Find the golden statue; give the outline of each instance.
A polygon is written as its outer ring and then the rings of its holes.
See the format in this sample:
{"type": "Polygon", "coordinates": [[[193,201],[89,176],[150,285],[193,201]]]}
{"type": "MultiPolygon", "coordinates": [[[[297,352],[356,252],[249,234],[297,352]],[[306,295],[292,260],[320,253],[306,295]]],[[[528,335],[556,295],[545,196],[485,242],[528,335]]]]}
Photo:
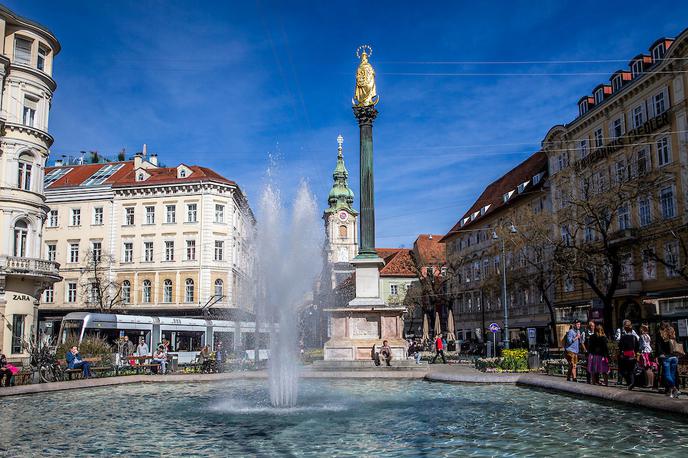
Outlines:
{"type": "Polygon", "coordinates": [[[360,57],[360,62],[356,74],[356,85],[354,97],[352,101],[354,106],[371,106],[378,103],[380,97],[376,95],[375,72],[372,66],[368,61],[368,56],[372,54],[372,48],[366,44],[358,48],[356,57],[360,57]]]}

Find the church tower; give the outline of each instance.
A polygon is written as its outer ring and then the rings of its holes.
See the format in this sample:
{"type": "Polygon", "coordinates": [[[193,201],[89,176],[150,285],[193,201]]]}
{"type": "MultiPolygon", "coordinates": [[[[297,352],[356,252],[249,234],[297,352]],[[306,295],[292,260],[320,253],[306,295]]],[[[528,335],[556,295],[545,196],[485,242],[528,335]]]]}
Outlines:
{"type": "Polygon", "coordinates": [[[348,184],[348,172],[344,164],[343,151],[343,138],[340,134],[337,138],[338,146],[337,164],[333,174],[333,185],[328,197],[328,207],[324,212],[323,218],[325,222],[326,239],[325,250],[325,258],[326,268],[330,274],[331,285],[327,285],[333,289],[355,271],[350,262],[358,254],[358,234],[357,219],[358,213],[353,209],[354,195],[348,184]]]}

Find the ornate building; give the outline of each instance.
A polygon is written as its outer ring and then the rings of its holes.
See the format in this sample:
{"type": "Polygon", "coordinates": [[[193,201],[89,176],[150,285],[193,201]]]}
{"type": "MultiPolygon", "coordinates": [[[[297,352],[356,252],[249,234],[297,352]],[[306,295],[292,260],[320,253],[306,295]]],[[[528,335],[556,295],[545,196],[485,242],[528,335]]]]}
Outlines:
{"type": "Polygon", "coordinates": [[[205,167],[181,164],[175,167],[159,167],[157,155],[147,155],[145,149],[129,161],[51,167],[46,170],[45,184],[47,201],[50,209],[43,237],[45,257],[60,261],[64,281],[45,291],[40,308],[41,321],[47,323],[58,320],[67,312],[82,310],[123,309],[132,313],[170,315],[199,315],[208,310],[223,314],[253,311],[242,292],[253,263],[249,242],[255,226],[254,216],[242,191],[236,183],[205,167]]]}
{"type": "Polygon", "coordinates": [[[353,209],[354,195],[348,183],[348,172],[345,165],[343,155],[343,138],[340,134],[337,139],[338,143],[338,149],[337,164],[333,173],[333,185],[328,196],[328,208],[324,211],[323,218],[325,222],[326,239],[325,252],[325,273],[322,281],[329,283],[321,285],[325,290],[330,291],[352,274],[354,269],[350,262],[358,253],[358,230],[357,219],[358,213],[353,209]]]}
{"type": "Polygon", "coordinates": [[[38,302],[42,291],[60,279],[57,262],[41,259],[41,234],[47,211],[43,189],[44,166],[54,139],[48,133],[49,112],[56,83],[52,77],[54,56],[60,52],[60,45],[55,36],[45,27],[0,6],[0,89],[0,177],[0,270],[0,314],[3,321],[0,325],[0,347],[11,361],[27,356],[25,345],[36,332],[38,302]]]}

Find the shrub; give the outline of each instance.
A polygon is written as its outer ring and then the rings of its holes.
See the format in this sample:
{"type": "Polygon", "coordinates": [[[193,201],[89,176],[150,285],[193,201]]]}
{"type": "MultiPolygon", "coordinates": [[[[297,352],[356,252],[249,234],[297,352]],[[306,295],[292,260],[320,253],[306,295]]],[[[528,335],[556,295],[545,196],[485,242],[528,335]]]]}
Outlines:
{"type": "Polygon", "coordinates": [[[528,368],[528,350],[524,349],[504,349],[502,352],[502,357],[499,365],[502,370],[509,371],[526,371],[528,368]]]}
{"type": "Polygon", "coordinates": [[[89,336],[84,338],[79,345],[76,338],[69,339],[64,343],[58,346],[56,352],[57,359],[66,359],[66,354],[72,346],[78,346],[79,352],[84,358],[88,357],[90,358],[94,357],[99,358],[99,365],[112,365],[115,351],[113,347],[109,345],[106,339],[96,336],[89,336]]]}

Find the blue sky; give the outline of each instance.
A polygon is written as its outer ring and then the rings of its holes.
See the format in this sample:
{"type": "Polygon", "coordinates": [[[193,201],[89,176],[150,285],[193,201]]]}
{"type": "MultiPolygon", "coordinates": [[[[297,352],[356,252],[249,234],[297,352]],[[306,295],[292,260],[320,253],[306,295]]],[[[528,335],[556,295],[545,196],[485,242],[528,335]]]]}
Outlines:
{"type": "Polygon", "coordinates": [[[383,247],[410,246],[418,233],[446,233],[488,184],[535,151],[550,126],[570,121],[576,115],[576,101],[661,36],[675,36],[688,26],[688,3],[673,1],[599,3],[582,1],[427,2],[369,1],[267,2],[143,1],[7,1],[8,8],[48,26],[63,44],[54,66],[58,88],[52,105],[50,131],[56,140],[52,150],[55,156],[95,150],[114,157],[121,147],[134,154],[144,142],[167,166],[182,162],[208,166],[241,184],[255,209],[270,154],[278,154],[280,178],[288,195],[302,177],[308,180],[324,210],[336,157],[336,138],[341,132],[352,185],[358,199],[358,131],[350,106],[356,66],[355,48],[364,42],[374,47],[371,62],[376,70],[380,114],[375,124],[375,150],[377,245],[383,247]],[[492,62],[576,61],[601,60],[613,62],[486,64],[492,62]],[[484,62],[480,64],[449,64],[445,62],[484,62]]]}

